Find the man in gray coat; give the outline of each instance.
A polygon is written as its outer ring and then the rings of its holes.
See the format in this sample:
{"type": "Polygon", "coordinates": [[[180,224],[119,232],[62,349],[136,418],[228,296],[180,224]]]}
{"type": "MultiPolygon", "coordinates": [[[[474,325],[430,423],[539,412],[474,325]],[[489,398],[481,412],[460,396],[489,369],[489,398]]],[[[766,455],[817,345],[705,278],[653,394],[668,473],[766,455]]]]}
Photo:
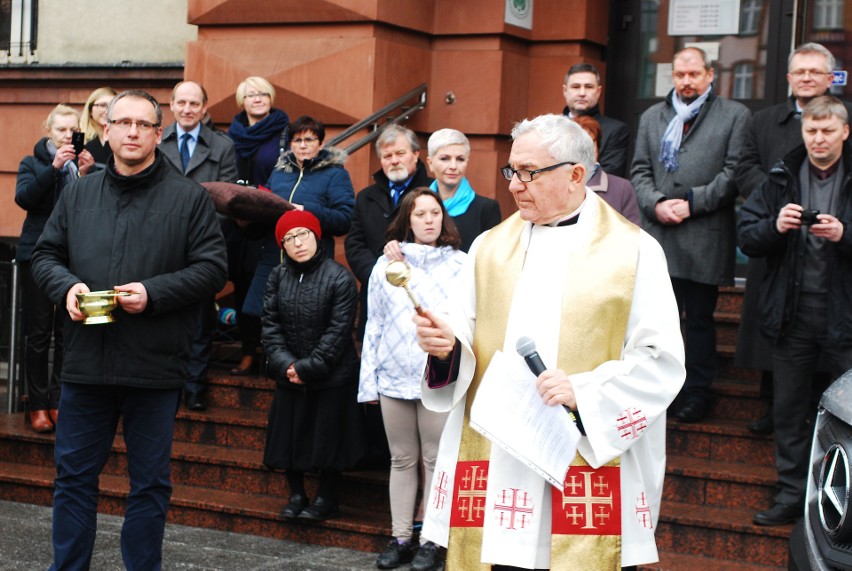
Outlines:
{"type": "Polygon", "coordinates": [[[231,182],[237,180],[237,169],[233,142],[226,135],[214,131],[202,122],[207,112],[207,92],[200,84],[190,81],[177,83],[173,90],[170,105],[176,121],[164,129],[159,149],[172,165],[181,173],[199,183],[217,181],[231,182]]]}
{"type": "MultiPolygon", "coordinates": [[[[238,179],[233,141],[223,134],[215,131],[202,122],[207,113],[207,94],[202,85],[191,81],[185,81],[177,84],[173,89],[170,106],[176,121],[164,129],[159,149],[168,163],[185,176],[199,183],[218,181],[232,182],[238,179]]],[[[206,409],[203,397],[212,345],[212,335],[215,324],[215,303],[212,299],[202,304],[190,353],[187,382],[184,390],[186,405],[190,410],[201,411],[206,409]]]]}
{"type": "Polygon", "coordinates": [[[685,320],[684,327],[687,377],[673,415],[683,422],[699,422],[706,416],[713,401],[711,384],[716,372],[716,335],[714,315],[719,286],[733,284],[735,245],[735,223],[734,204],[737,194],[733,171],[741,152],[750,113],[744,105],[717,97],[712,88],[714,72],[704,52],[697,48],[686,48],[674,54],[672,71],[674,87],[665,100],[651,107],[641,116],[630,177],[636,190],[644,229],[657,239],[664,248],[679,309],[685,320]]]}

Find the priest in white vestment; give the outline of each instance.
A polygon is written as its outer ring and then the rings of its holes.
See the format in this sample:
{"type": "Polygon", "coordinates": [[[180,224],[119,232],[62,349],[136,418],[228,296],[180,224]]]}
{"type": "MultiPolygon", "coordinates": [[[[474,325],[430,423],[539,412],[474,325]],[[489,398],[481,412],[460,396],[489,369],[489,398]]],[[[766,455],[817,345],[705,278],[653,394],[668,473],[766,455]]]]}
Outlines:
{"type": "Polygon", "coordinates": [[[663,251],[655,239],[624,219],[584,186],[594,161],[594,144],[583,130],[564,116],[546,115],[516,124],[508,166],[502,169],[520,211],[478,238],[470,252],[451,315],[438,317],[430,312],[416,318],[420,346],[431,355],[421,398],[432,411],[451,411],[442,438],[422,532],[424,537],[447,548],[447,571],[491,568],[616,570],[659,560],[654,538],[660,507],[665,469],[665,411],[682,386],[685,377],[683,345],[677,309],[663,251]],[[525,365],[515,346],[520,337],[531,337],[547,370],[537,376],[527,373],[543,401],[575,419],[583,434],[562,488],[556,487],[519,459],[469,427],[470,408],[481,383],[492,382],[495,367],[485,373],[495,354],[500,354],[500,370],[507,376],[525,365]]]}

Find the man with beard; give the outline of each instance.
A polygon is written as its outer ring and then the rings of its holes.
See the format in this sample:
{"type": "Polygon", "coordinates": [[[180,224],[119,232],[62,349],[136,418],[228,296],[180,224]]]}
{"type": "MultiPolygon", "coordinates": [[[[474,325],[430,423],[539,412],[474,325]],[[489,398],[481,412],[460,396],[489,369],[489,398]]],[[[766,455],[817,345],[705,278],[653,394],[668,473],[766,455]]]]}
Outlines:
{"type": "Polygon", "coordinates": [[[714,313],[720,285],[732,285],[735,253],[735,221],[734,204],[737,194],[733,170],[741,154],[750,112],[742,104],[718,97],[712,87],[714,72],[702,50],[691,47],[677,52],[673,59],[673,89],[664,101],[652,106],[641,116],[631,176],[642,215],[642,227],[658,240],[664,249],[680,313],[685,317],[684,326],[687,377],[673,415],[682,422],[699,422],[706,416],[713,402],[711,384],[716,373],[716,331],[714,313]]]}
{"type": "Polygon", "coordinates": [[[358,331],[359,337],[363,337],[367,311],[367,286],[371,272],[387,242],[385,233],[392,220],[396,216],[398,203],[407,189],[430,185],[433,179],[428,176],[425,165],[419,158],[420,146],[414,131],[392,124],[385,129],[376,141],[376,151],[383,168],[372,175],[376,182],[357,193],[351,229],[345,240],[345,253],[348,264],[361,285],[358,331]]]}
{"type": "MultiPolygon", "coordinates": [[[[370,275],[387,242],[385,235],[387,229],[397,214],[397,207],[404,193],[409,189],[430,185],[433,179],[428,176],[425,164],[419,158],[419,143],[415,132],[401,126],[391,125],[380,134],[376,142],[376,150],[382,168],[373,175],[375,183],[357,193],[350,232],[345,239],[345,255],[350,268],[360,283],[359,313],[357,327],[358,337],[363,339],[367,317],[367,292],[370,275]]],[[[364,465],[387,468],[390,456],[379,407],[366,407],[366,417],[369,445],[369,451],[364,465]]]]}

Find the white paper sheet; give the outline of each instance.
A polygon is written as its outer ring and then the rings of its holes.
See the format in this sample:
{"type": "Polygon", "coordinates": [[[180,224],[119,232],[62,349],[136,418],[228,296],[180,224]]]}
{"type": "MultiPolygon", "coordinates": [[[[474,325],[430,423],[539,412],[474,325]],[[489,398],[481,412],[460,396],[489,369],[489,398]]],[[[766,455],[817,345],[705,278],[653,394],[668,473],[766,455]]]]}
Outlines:
{"type": "Polygon", "coordinates": [[[577,445],[581,434],[563,406],[546,406],[537,391],[534,376],[520,356],[510,355],[497,351],[494,355],[477,391],[470,413],[470,426],[477,431],[534,470],[556,487],[562,488],[567,471],[576,454],[577,445]]]}

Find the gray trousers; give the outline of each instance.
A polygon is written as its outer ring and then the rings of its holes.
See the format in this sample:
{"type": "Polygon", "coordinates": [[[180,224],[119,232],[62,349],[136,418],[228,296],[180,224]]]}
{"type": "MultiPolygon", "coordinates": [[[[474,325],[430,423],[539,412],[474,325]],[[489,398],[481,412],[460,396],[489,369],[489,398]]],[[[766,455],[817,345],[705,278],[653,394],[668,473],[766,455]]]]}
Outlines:
{"type": "Polygon", "coordinates": [[[419,463],[422,456],[423,470],[423,502],[428,501],[441,433],[449,413],[438,413],[430,411],[424,407],[420,400],[403,400],[380,395],[382,415],[391,455],[391,468],[389,482],[389,490],[392,521],[392,533],[395,538],[406,541],[411,540],[419,478],[420,474],[419,463]]]}

